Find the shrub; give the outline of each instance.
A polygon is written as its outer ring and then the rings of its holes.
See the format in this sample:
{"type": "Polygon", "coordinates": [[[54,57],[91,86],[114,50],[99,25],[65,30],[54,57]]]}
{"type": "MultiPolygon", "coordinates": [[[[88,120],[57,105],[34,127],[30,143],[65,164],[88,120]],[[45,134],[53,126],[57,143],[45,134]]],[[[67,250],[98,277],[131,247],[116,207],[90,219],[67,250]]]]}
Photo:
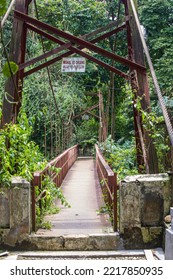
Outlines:
{"type": "Polygon", "coordinates": [[[138,174],[138,172],[136,162],[136,149],[135,145],[134,140],[130,141],[126,141],[122,144],[120,144],[120,141],[115,144],[114,139],[113,141],[110,135],[105,142],[99,145],[102,152],[106,159],[106,160],[113,170],[118,176],[118,180],[123,180],[126,176],[138,174]]]}
{"type": "Polygon", "coordinates": [[[21,113],[18,119],[18,124],[7,124],[4,128],[0,130],[0,183],[4,186],[9,186],[11,181],[11,176],[20,176],[26,180],[31,181],[33,176],[34,171],[42,169],[45,164],[43,161],[43,157],[39,150],[38,146],[32,141],[30,141],[30,137],[32,130],[28,123],[28,121],[25,113],[21,113]]]}

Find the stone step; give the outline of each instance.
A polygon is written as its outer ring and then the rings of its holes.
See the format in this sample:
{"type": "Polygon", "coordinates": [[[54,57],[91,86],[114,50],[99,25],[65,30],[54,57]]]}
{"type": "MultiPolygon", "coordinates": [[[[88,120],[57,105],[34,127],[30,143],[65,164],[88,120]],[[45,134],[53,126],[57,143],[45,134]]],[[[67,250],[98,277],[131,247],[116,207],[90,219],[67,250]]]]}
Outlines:
{"type": "Polygon", "coordinates": [[[35,234],[30,235],[28,239],[21,243],[23,249],[30,250],[34,250],[61,251],[93,251],[116,250],[120,250],[124,249],[123,244],[123,242],[118,233],[117,232],[115,233],[92,234],[85,235],[83,234],[73,234],[54,236],[43,236],[35,234]]]}
{"type": "Polygon", "coordinates": [[[154,248],[156,249],[148,250],[139,249],[137,250],[119,250],[113,251],[115,250],[107,251],[109,250],[103,251],[25,251],[19,252],[21,251],[16,251],[8,252],[8,255],[0,258],[1,259],[10,260],[64,260],[73,259],[77,260],[98,259],[111,260],[109,259],[118,260],[151,260],[149,255],[149,259],[148,257],[148,252],[146,255],[146,251],[149,251],[152,256],[152,260],[164,260],[165,256],[164,252],[162,248],[154,248]]]}
{"type": "Polygon", "coordinates": [[[36,259],[50,259],[54,260],[61,259],[129,259],[141,259],[145,260],[146,258],[145,257],[144,250],[120,250],[116,251],[60,251],[56,252],[48,251],[47,252],[43,251],[33,252],[34,251],[26,252],[21,252],[16,255],[16,259],[19,260],[24,260],[31,259],[29,260],[36,259]]]}

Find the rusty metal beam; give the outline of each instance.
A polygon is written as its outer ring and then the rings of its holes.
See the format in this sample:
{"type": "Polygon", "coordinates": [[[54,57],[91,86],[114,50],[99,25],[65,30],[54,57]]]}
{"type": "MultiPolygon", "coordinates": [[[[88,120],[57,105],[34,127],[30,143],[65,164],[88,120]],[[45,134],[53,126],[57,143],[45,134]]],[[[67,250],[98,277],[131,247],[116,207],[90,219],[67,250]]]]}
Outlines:
{"type": "Polygon", "coordinates": [[[105,26],[99,28],[89,33],[82,36],[81,37],[81,38],[86,39],[87,39],[98,34],[99,33],[106,31],[110,28],[117,26],[120,24],[122,25],[127,19],[122,20],[124,21],[120,20],[116,20],[112,22],[105,26]]]}
{"type": "Polygon", "coordinates": [[[24,68],[36,63],[37,62],[38,62],[49,57],[62,51],[63,50],[70,48],[73,45],[70,42],[69,43],[63,44],[63,45],[52,50],[43,54],[20,65],[19,66],[19,70],[25,69],[24,68]]]}
{"type": "MultiPolygon", "coordinates": [[[[46,32],[38,28],[31,24],[27,23],[26,22],[26,27],[31,30],[50,40],[56,43],[62,44],[62,41],[46,32]]],[[[106,33],[95,38],[91,40],[88,41],[91,43],[97,43],[102,40],[114,35],[119,32],[125,29],[126,28],[126,24],[125,23],[123,24],[117,28],[112,30],[113,31],[106,32],[106,33]]],[[[87,35],[87,40],[90,36],[91,37],[92,32],[82,36],[80,37],[84,39],[87,35]]]]}
{"type": "MultiPolygon", "coordinates": [[[[50,56],[58,53],[63,50],[67,49],[71,49],[69,48],[73,46],[72,45],[69,41],[69,43],[64,43],[63,41],[63,45],[62,45],[62,41],[51,35],[29,24],[26,24],[27,28],[28,28],[37,33],[61,45],[63,46],[54,49],[46,53],[28,61],[20,65],[19,66],[19,70],[21,70],[25,68],[50,56]]],[[[115,29],[100,36],[90,41],[90,42],[95,43],[107,38],[117,33],[126,28],[126,26],[124,23],[123,25],[115,29]]],[[[85,35],[80,38],[83,38],[87,36],[85,35]]],[[[88,38],[89,36],[89,34],[87,34],[88,38]]],[[[80,47],[79,49],[81,49],[80,47]]]]}
{"type": "Polygon", "coordinates": [[[99,36],[99,37],[96,38],[89,42],[96,43],[107,38],[112,36],[125,29],[126,29],[126,24],[124,24],[118,27],[119,28],[113,29],[114,30],[108,32],[104,34],[99,36]]]}
{"type": "MultiPolygon", "coordinates": [[[[24,73],[24,77],[28,76],[28,75],[32,74],[37,71],[42,69],[60,60],[64,57],[66,57],[75,52],[86,58],[111,71],[124,78],[129,80],[130,79],[128,75],[112,66],[101,61],[84,52],[79,49],[74,47],[70,47],[70,50],[72,50],[61,55],[57,58],[55,58],[40,65],[24,73]]],[[[43,35],[47,36],[47,33],[46,33],[31,25],[28,26],[34,31],[43,36],[43,35]]],[[[52,35],[48,35],[49,39],[51,37],[51,39],[59,44],[63,45],[65,43],[53,36],[52,35]]],[[[19,66],[21,67],[22,70],[24,65],[19,66]]]]}
{"type": "Polygon", "coordinates": [[[75,52],[78,54],[94,62],[110,71],[111,71],[120,76],[123,78],[127,79],[128,80],[130,79],[129,75],[128,75],[125,73],[110,65],[94,57],[93,57],[90,55],[80,50],[79,51],[76,47],[75,52]]]}
{"type": "Polygon", "coordinates": [[[116,61],[124,65],[130,67],[134,67],[132,68],[137,69],[140,71],[146,71],[146,68],[143,66],[127,59],[115,54],[105,50],[89,42],[75,36],[71,34],[65,32],[56,28],[31,17],[27,15],[15,10],[14,12],[14,16],[19,19],[19,20],[28,22],[39,27],[55,34],[65,39],[70,41],[75,44],[77,44],[84,47],[85,48],[87,48],[97,53],[107,57],[116,61]]]}
{"type": "MultiPolygon", "coordinates": [[[[28,76],[28,75],[32,74],[37,71],[42,69],[45,67],[49,66],[54,63],[60,60],[64,57],[66,57],[74,53],[78,53],[88,59],[89,59],[103,67],[119,75],[124,78],[129,80],[129,76],[121,71],[112,66],[109,65],[83,52],[76,48],[72,47],[70,47],[71,51],[65,53],[59,56],[36,67],[24,73],[24,77],[28,76]]],[[[49,34],[41,30],[34,26],[27,23],[27,27],[42,36],[46,37],[51,40],[59,44],[63,45],[64,43],[64,42],[49,34]]],[[[92,41],[101,40],[100,36],[97,38],[92,40],[92,41]]],[[[25,65],[24,63],[22,66],[21,64],[19,69],[23,69],[25,65]]]]}
{"type": "MultiPolygon", "coordinates": [[[[145,166],[146,173],[158,173],[158,164],[157,155],[153,144],[153,140],[150,136],[148,131],[146,131],[143,125],[142,117],[141,112],[134,107],[134,122],[136,143],[137,153],[137,159],[139,171],[143,172],[144,170],[141,169],[140,166],[145,166]]],[[[145,66],[144,53],[143,49],[138,30],[136,24],[135,19],[133,15],[131,6],[129,0],[124,0],[125,11],[125,15],[129,17],[130,20],[126,22],[127,28],[127,35],[128,47],[130,59],[134,59],[138,63],[145,66]]],[[[149,113],[150,111],[150,102],[149,89],[146,70],[142,74],[139,70],[135,71],[131,70],[132,77],[131,82],[132,88],[134,92],[134,105],[137,101],[137,98],[140,97],[140,101],[142,110],[149,113]]]]}
{"type": "Polygon", "coordinates": [[[97,115],[89,111],[87,111],[87,113],[98,119],[99,119],[101,118],[97,115]]]}
{"type": "Polygon", "coordinates": [[[91,107],[83,111],[79,114],[71,118],[73,119],[73,120],[88,112],[88,113],[93,110],[99,107],[99,104],[96,104],[91,107]]]}
{"type": "MultiPolygon", "coordinates": [[[[72,48],[75,49],[75,53],[76,53],[92,61],[108,70],[113,72],[118,75],[128,80],[130,79],[130,76],[125,73],[106,63],[100,60],[95,58],[88,54],[82,51],[77,49],[78,48],[72,48]]],[[[43,68],[51,65],[59,60],[60,60],[64,57],[68,56],[70,55],[66,53],[59,56],[57,60],[57,58],[55,58],[40,65],[24,73],[24,77],[28,77],[27,76],[32,74],[37,71],[43,69],[43,68]]],[[[73,52],[74,54],[74,51],[73,52]]]]}

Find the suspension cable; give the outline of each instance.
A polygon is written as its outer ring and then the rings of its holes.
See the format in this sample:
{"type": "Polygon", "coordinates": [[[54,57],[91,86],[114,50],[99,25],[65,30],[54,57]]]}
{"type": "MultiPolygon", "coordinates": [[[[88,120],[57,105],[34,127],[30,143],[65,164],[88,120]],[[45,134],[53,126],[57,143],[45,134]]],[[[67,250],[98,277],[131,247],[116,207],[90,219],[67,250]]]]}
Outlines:
{"type": "Polygon", "coordinates": [[[170,139],[172,145],[173,147],[173,129],[168,113],[159,85],[156,75],[151,58],[149,52],[145,39],[143,34],[138,16],[133,0],[130,0],[131,5],[134,16],[137,26],[139,33],[143,46],[144,50],[148,63],[152,77],[156,92],[162,111],[167,129],[170,139]]]}
{"type": "MultiPolygon", "coordinates": [[[[49,83],[51,90],[54,101],[55,106],[61,122],[62,125],[63,123],[63,122],[60,112],[56,99],[55,94],[52,83],[51,78],[49,67],[48,66],[46,67],[48,76],[49,83]]],[[[34,0],[34,2],[36,14],[37,19],[39,20],[38,10],[36,2],[36,0],[34,0]]],[[[44,54],[45,53],[45,49],[42,36],[41,37],[41,41],[44,54]]],[[[46,62],[46,59],[45,60],[46,62]]]]}
{"type": "Polygon", "coordinates": [[[13,5],[14,5],[16,0],[12,0],[7,10],[7,11],[4,16],[1,22],[1,30],[3,28],[4,24],[6,21],[12,9],[13,5]]]}

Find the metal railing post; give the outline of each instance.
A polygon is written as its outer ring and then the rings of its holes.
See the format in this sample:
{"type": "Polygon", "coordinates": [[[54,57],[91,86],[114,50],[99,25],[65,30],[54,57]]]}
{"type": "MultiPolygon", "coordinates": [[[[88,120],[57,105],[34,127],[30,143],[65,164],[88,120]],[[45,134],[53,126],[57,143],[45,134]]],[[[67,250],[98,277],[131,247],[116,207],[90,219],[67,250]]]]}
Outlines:
{"type": "Polygon", "coordinates": [[[114,173],[105,160],[99,149],[97,145],[95,145],[96,151],[96,167],[98,176],[100,181],[103,180],[104,180],[104,185],[105,189],[102,191],[106,190],[106,196],[110,207],[111,207],[113,219],[113,230],[116,231],[117,231],[117,175],[118,174],[114,173]]]}
{"type": "Polygon", "coordinates": [[[112,190],[113,201],[112,202],[113,206],[112,204],[113,208],[113,227],[114,231],[117,231],[117,182],[116,175],[115,172],[113,176],[109,176],[108,179],[108,184],[112,190]]]}

